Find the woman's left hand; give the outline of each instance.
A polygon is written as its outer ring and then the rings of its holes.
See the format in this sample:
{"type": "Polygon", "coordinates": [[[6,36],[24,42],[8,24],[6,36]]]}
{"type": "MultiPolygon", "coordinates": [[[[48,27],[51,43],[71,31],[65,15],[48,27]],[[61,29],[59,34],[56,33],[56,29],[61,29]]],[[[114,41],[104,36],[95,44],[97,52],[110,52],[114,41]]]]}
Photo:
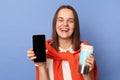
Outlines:
{"type": "Polygon", "coordinates": [[[92,54],[88,57],[87,57],[86,61],[86,65],[90,66],[89,67],[89,72],[91,72],[93,70],[94,66],[94,55],[92,54]]]}

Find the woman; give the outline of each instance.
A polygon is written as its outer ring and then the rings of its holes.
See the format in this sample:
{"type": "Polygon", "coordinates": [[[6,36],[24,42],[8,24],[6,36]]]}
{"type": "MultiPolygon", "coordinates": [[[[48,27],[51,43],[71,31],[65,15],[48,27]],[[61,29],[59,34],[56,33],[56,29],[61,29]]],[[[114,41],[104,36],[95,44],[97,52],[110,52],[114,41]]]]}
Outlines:
{"type": "MultiPolygon", "coordinates": [[[[76,12],[73,7],[72,7],[68,5],[64,5],[60,7],[59,7],[55,14],[53,21],[52,34],[52,40],[47,40],[46,43],[47,61],[45,64],[45,62],[39,63],[34,63],[37,65],[36,68],[36,76],[37,80],[97,80],[97,69],[96,64],[94,60],[94,56],[92,55],[91,55],[86,59],[86,63],[89,67],[89,73],[86,75],[81,74],[79,71],[79,60],[80,50],[80,46],[82,42],[80,40],[80,33],[78,16],[76,12]]],[[[29,58],[33,61],[36,57],[35,55],[34,57],[34,52],[32,48],[30,49],[29,49],[27,53],[29,58]]]]}

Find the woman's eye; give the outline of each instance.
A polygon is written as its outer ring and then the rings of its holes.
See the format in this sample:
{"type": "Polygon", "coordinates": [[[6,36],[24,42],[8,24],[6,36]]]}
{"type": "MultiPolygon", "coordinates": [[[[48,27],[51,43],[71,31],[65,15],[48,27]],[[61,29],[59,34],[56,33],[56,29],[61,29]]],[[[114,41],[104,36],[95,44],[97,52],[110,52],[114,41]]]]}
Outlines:
{"type": "Polygon", "coordinates": [[[74,21],[73,20],[69,20],[70,23],[74,23],[74,21]]]}
{"type": "Polygon", "coordinates": [[[62,19],[58,19],[59,23],[60,22],[64,21],[62,19]]]}

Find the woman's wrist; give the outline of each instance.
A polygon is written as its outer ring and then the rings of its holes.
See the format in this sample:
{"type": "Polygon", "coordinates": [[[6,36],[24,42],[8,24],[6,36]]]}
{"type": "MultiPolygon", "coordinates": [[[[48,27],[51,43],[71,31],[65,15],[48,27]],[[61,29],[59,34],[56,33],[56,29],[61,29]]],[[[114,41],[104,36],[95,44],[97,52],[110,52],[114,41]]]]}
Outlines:
{"type": "Polygon", "coordinates": [[[50,80],[49,77],[48,71],[47,67],[46,62],[41,62],[43,63],[39,62],[41,63],[37,63],[37,65],[39,72],[39,77],[40,75],[39,80],[50,80]]]}
{"type": "Polygon", "coordinates": [[[88,74],[84,75],[83,74],[84,80],[94,80],[93,71],[89,72],[88,74]]]}
{"type": "Polygon", "coordinates": [[[34,64],[36,65],[35,66],[41,67],[42,66],[46,66],[46,62],[39,62],[34,64]]]}

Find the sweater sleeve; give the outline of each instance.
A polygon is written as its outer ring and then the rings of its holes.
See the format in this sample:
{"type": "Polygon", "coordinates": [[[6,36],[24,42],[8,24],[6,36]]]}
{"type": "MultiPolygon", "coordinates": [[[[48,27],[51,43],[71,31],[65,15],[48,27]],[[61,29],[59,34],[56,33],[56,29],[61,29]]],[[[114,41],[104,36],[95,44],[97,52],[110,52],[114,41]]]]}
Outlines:
{"type": "Polygon", "coordinates": [[[39,80],[39,76],[40,78],[39,74],[39,70],[38,66],[35,66],[36,72],[36,80],[39,80]]]}
{"type": "Polygon", "coordinates": [[[96,62],[95,61],[94,72],[94,80],[98,80],[98,70],[96,62]]]}

